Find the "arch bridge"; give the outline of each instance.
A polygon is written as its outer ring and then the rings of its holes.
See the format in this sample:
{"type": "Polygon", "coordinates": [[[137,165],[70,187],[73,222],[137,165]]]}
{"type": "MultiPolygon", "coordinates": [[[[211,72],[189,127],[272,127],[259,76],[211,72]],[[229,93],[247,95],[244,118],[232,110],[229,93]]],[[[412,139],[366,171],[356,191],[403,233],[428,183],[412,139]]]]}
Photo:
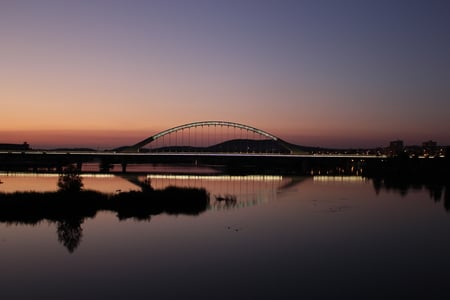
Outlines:
{"type": "Polygon", "coordinates": [[[120,147],[114,150],[118,152],[217,152],[226,153],[233,152],[246,153],[246,152],[295,154],[303,152],[297,146],[286,142],[274,135],[263,130],[244,124],[226,121],[200,121],[181,125],[162,131],[143,140],[131,146],[120,147]],[[231,129],[233,132],[226,134],[222,133],[224,129],[231,129]],[[190,133],[196,129],[200,129],[200,133],[190,133]],[[204,145],[193,145],[195,141],[204,145]],[[222,138],[222,143],[217,140],[222,138]],[[143,148],[147,146],[152,149],[143,148]],[[224,135],[228,138],[224,140],[224,135]],[[219,133],[216,131],[219,127],[219,133]]]}

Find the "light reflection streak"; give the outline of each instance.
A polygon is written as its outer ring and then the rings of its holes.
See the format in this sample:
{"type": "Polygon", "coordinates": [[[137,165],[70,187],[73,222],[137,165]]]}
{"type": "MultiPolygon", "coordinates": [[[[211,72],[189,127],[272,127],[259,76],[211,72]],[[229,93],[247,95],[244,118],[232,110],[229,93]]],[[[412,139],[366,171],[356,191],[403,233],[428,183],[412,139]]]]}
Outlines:
{"type": "Polygon", "coordinates": [[[160,174],[150,174],[145,177],[153,188],[158,189],[163,189],[169,186],[186,187],[204,188],[210,193],[211,197],[210,209],[214,211],[230,209],[237,209],[251,206],[275,200],[277,196],[277,191],[284,185],[286,180],[292,180],[282,176],[264,175],[248,175],[244,176],[224,175],[182,175],[160,174]]]}
{"type": "MultiPolygon", "coordinates": [[[[60,173],[39,173],[19,172],[0,172],[0,176],[17,177],[24,177],[24,176],[28,177],[32,176],[37,177],[59,177],[60,173]]],[[[84,177],[105,178],[110,178],[116,176],[113,174],[105,174],[83,173],[79,176],[84,177]]]]}
{"type": "MultiPolygon", "coordinates": [[[[204,188],[210,193],[211,197],[210,210],[216,210],[235,209],[252,206],[271,201],[276,200],[278,191],[284,186],[288,185],[293,179],[288,177],[269,175],[248,175],[244,176],[224,175],[191,175],[157,174],[141,175],[136,177],[132,175],[125,175],[119,176],[112,174],[83,173],[81,176],[84,180],[84,188],[88,190],[93,190],[105,193],[115,193],[119,191],[140,190],[141,185],[136,183],[148,184],[154,189],[163,189],[169,186],[200,188],[204,188]],[[230,202],[228,198],[236,200],[230,202]]],[[[5,184],[0,185],[3,192],[27,191],[32,191],[45,192],[57,190],[57,184],[58,173],[52,173],[0,172],[0,176],[5,184]]]]}
{"type": "Polygon", "coordinates": [[[368,179],[361,176],[313,176],[313,181],[320,182],[364,182],[368,180],[368,179]]]}
{"type": "Polygon", "coordinates": [[[282,176],[262,175],[247,175],[243,176],[225,175],[182,175],[160,174],[149,174],[146,178],[153,179],[163,179],[196,180],[203,180],[220,181],[224,180],[233,181],[280,181],[284,178],[282,176]]]}

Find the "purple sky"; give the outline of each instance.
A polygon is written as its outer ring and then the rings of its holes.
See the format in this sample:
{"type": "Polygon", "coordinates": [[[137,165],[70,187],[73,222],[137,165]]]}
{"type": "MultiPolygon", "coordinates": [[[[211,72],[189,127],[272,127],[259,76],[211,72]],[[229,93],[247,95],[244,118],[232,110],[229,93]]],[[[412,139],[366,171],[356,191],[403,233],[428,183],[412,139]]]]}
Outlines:
{"type": "Polygon", "coordinates": [[[28,142],[33,145],[117,146],[132,143],[165,129],[186,123],[204,120],[227,120],[246,124],[268,131],[285,139],[302,145],[345,147],[386,146],[390,140],[403,139],[406,144],[417,144],[430,139],[445,145],[450,145],[450,1],[244,1],[19,1],[5,1],[0,2],[0,142],[28,142]]]}

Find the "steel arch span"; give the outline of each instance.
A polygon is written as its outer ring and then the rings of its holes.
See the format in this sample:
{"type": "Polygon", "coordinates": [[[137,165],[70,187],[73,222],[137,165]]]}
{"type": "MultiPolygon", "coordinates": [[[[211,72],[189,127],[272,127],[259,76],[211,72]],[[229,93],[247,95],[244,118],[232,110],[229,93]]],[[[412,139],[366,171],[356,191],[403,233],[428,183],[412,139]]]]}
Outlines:
{"type": "Polygon", "coordinates": [[[268,139],[276,142],[290,150],[286,145],[290,145],[274,135],[267,132],[263,130],[244,124],[226,121],[200,121],[198,122],[194,122],[181,125],[162,131],[143,140],[131,146],[120,149],[122,151],[134,151],[138,152],[140,149],[158,139],[170,134],[186,129],[198,127],[209,126],[216,126],[231,127],[249,131],[255,133],[268,139]]]}

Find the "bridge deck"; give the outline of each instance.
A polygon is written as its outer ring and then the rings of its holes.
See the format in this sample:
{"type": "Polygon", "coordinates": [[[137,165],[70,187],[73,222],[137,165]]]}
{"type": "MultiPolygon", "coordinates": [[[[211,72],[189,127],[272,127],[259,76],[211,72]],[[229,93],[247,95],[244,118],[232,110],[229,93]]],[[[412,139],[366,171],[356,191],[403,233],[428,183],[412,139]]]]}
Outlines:
{"type": "Polygon", "coordinates": [[[206,156],[215,157],[255,157],[278,158],[337,158],[360,159],[378,159],[387,158],[387,155],[343,154],[293,154],[271,153],[221,153],[199,152],[159,152],[137,153],[115,152],[94,152],[72,151],[69,152],[65,151],[0,151],[0,155],[46,155],[53,156],[51,155],[59,156],[64,155],[102,157],[142,157],[149,156],[147,157],[170,156],[187,156],[191,157],[195,156],[208,157],[206,156]]]}

